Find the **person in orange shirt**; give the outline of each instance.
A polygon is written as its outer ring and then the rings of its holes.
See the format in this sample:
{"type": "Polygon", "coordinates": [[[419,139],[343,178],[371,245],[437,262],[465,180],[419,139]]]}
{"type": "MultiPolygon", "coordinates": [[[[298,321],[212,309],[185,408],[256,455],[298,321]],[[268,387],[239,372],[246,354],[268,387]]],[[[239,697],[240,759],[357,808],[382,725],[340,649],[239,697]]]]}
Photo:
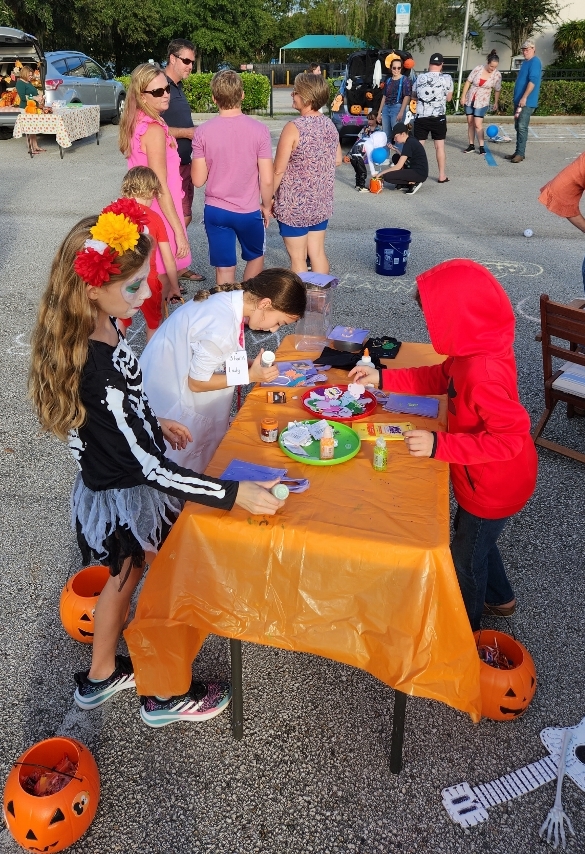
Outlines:
{"type": "MultiPolygon", "coordinates": [[[[585,191],[585,152],[559,173],[542,188],[538,200],[551,212],[566,219],[581,231],[585,233],[585,217],[581,214],[579,205],[582,196],[585,191]]],[[[585,290],[585,257],[582,264],[582,279],[585,290]]]]}

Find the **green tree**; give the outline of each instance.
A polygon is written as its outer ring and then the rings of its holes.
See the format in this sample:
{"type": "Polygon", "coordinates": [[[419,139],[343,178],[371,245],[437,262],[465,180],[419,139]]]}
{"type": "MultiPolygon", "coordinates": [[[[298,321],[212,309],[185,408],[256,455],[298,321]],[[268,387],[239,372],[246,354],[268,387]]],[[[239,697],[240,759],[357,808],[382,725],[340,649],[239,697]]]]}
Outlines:
{"type": "MultiPolygon", "coordinates": [[[[423,0],[425,1],[411,4],[410,32],[404,36],[404,45],[406,49],[422,49],[427,39],[445,37],[459,40],[462,34],[464,21],[465,3],[451,0],[423,0]]],[[[347,32],[372,44],[382,47],[397,46],[398,38],[394,32],[396,3],[389,0],[345,0],[340,10],[344,16],[347,32]]],[[[470,21],[469,30],[477,30],[480,34],[473,39],[476,46],[481,48],[482,36],[478,21],[475,16],[470,21]]]]}
{"type": "Polygon", "coordinates": [[[483,17],[482,26],[495,29],[501,43],[509,44],[513,56],[519,54],[522,43],[528,38],[544,30],[547,24],[554,24],[558,22],[560,7],[558,0],[475,0],[475,12],[483,17]]]}
{"type": "Polygon", "coordinates": [[[558,54],[558,58],[556,64],[561,65],[565,62],[571,62],[577,60],[581,60],[585,58],[585,20],[574,20],[563,23],[559,28],[555,36],[553,45],[555,50],[558,54]]]}

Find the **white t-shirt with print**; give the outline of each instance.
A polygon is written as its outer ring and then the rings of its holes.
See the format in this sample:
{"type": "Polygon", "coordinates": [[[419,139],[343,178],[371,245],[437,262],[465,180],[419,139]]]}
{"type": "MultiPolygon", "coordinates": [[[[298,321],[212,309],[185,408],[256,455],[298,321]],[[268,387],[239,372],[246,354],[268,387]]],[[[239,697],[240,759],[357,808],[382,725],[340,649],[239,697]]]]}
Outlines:
{"type": "Polygon", "coordinates": [[[439,72],[424,72],[418,76],[413,86],[413,91],[417,99],[416,117],[437,117],[445,115],[447,95],[453,91],[453,80],[450,74],[439,72]]]}

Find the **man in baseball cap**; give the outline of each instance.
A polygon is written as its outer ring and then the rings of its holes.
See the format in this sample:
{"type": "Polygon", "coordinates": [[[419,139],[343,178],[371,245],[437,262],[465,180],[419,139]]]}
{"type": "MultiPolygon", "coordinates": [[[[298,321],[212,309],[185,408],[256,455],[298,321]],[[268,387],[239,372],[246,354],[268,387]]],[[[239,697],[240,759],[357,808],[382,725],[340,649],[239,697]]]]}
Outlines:
{"type": "Polygon", "coordinates": [[[446,175],[446,165],[445,142],[447,129],[446,114],[446,102],[452,100],[453,94],[453,81],[451,75],[443,73],[442,69],[444,60],[441,53],[435,52],[430,57],[428,71],[419,75],[413,85],[413,96],[417,102],[413,133],[415,138],[423,145],[430,134],[433,140],[439,172],[438,183],[444,184],[449,180],[446,175]]]}
{"type": "Polygon", "coordinates": [[[516,164],[524,161],[530,119],[537,106],[542,75],[542,63],[536,55],[536,48],[534,40],[529,38],[522,44],[521,49],[524,59],[519,71],[515,82],[513,98],[514,104],[516,139],[516,151],[511,155],[506,155],[506,159],[516,164]]]}

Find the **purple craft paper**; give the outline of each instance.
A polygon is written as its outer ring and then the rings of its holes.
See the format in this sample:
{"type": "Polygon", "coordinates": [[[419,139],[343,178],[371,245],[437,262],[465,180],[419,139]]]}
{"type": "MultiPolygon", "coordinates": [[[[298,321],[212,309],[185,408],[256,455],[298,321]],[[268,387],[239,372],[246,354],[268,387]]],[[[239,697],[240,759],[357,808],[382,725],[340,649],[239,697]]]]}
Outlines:
{"type": "Polygon", "coordinates": [[[391,394],[383,407],[386,411],[432,418],[437,418],[439,409],[439,403],[436,399],[419,396],[415,396],[391,394]]]}

